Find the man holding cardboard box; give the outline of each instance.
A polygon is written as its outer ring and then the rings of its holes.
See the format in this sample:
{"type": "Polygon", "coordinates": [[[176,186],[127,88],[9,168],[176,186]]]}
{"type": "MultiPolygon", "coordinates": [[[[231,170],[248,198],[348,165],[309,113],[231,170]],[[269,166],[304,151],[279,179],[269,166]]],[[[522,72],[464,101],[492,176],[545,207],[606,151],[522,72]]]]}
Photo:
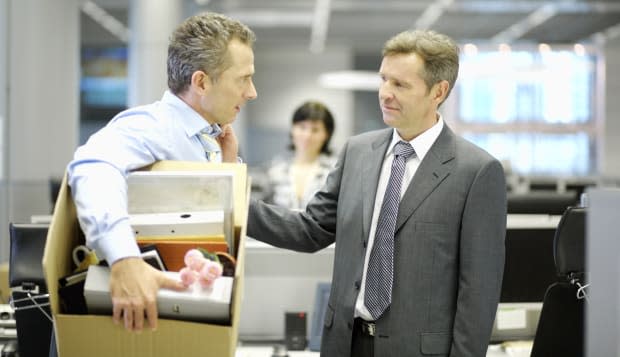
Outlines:
{"type": "Polygon", "coordinates": [[[129,109],[116,115],[106,126],[89,138],[86,144],[77,149],[73,160],[68,167],[68,180],[77,209],[79,221],[88,245],[95,250],[99,257],[108,261],[111,267],[110,289],[113,305],[113,320],[117,323],[123,321],[126,330],[139,331],[143,329],[145,316],[151,329],[157,328],[156,294],[159,288],[185,289],[180,281],[171,280],[139,258],[140,252],[130,225],[127,209],[127,175],[132,171],[161,160],[237,162],[238,141],[230,125],[244,104],[257,96],[252,79],[254,72],[253,44],[256,36],[249,28],[240,22],[216,13],[204,13],[187,18],[172,34],[168,50],[168,89],[159,102],[129,109]]]}

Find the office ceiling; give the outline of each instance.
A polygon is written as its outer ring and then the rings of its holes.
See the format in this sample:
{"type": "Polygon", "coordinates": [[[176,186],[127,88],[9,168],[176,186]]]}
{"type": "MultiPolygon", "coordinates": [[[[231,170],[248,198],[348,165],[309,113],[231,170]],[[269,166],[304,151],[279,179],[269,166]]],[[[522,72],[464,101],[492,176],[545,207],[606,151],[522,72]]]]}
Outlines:
{"type": "MultiPolygon", "coordinates": [[[[348,46],[361,53],[379,51],[386,39],[397,33],[410,28],[430,28],[451,36],[461,43],[473,42],[510,43],[526,42],[533,43],[568,44],[601,41],[620,36],[620,1],[616,0],[209,0],[182,0],[186,15],[203,10],[220,12],[242,20],[256,32],[258,39],[257,45],[263,47],[305,46],[313,52],[319,52],[326,46],[348,46]]],[[[123,42],[82,11],[82,42],[88,44],[123,42]]],[[[127,26],[129,0],[88,0],[83,3],[93,3],[118,20],[120,24],[127,26]]]]}

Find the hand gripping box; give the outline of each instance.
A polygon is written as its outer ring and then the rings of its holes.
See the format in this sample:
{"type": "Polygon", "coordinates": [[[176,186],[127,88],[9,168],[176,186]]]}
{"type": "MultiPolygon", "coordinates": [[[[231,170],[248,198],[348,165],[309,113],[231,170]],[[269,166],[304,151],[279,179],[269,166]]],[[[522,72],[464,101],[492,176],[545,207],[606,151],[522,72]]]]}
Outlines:
{"type": "Polygon", "coordinates": [[[95,315],[74,315],[65,313],[58,292],[58,279],[69,274],[71,270],[71,252],[74,247],[84,242],[76,216],[76,210],[65,177],[58,197],[48,235],[43,260],[43,266],[49,292],[59,357],[81,357],[85,355],[96,357],[136,357],[193,356],[234,357],[237,343],[244,275],[244,241],[250,184],[245,164],[222,164],[162,161],[145,168],[144,171],[183,171],[232,173],[232,216],[233,254],[237,260],[234,278],[230,308],[230,319],[223,323],[204,323],[165,319],[160,316],[158,330],[152,331],[147,328],[141,333],[132,333],[125,331],[123,327],[112,322],[111,316],[95,315]]]}

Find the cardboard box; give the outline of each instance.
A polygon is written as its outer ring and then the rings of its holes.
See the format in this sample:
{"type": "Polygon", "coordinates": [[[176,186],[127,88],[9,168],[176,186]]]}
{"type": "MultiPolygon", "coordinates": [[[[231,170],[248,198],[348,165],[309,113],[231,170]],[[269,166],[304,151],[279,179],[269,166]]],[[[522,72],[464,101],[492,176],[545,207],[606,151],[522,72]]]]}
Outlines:
{"type": "Polygon", "coordinates": [[[233,214],[236,257],[237,261],[231,306],[231,318],[229,324],[221,325],[171,320],[159,319],[157,332],[146,329],[141,333],[127,332],[122,326],[113,324],[111,316],[81,315],[71,315],[62,312],[58,292],[58,279],[70,273],[71,269],[71,251],[77,244],[82,244],[80,230],[76,215],[76,210],[65,179],[60,190],[48,234],[43,260],[43,266],[49,291],[58,351],[61,357],[80,357],[84,356],[101,357],[162,357],[167,356],[201,357],[210,356],[217,357],[226,356],[233,357],[236,351],[244,274],[244,241],[250,184],[245,164],[218,164],[170,161],[161,161],[144,170],[191,171],[206,171],[214,170],[234,173],[233,184],[234,210],[233,214]]]}
{"type": "Polygon", "coordinates": [[[0,304],[8,304],[10,295],[9,280],[9,263],[0,263],[0,304]]]}

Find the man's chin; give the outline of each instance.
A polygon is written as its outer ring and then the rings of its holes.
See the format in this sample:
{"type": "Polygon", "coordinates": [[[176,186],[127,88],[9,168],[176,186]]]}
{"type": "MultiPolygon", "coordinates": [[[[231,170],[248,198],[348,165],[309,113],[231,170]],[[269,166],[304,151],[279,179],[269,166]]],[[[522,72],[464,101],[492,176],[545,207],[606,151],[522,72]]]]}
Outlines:
{"type": "Polygon", "coordinates": [[[227,118],[224,119],[220,121],[219,125],[224,125],[233,123],[236,120],[237,116],[238,115],[234,115],[234,116],[227,118]]]}
{"type": "Polygon", "coordinates": [[[387,125],[393,127],[396,120],[393,116],[383,114],[383,122],[387,125]]]}

